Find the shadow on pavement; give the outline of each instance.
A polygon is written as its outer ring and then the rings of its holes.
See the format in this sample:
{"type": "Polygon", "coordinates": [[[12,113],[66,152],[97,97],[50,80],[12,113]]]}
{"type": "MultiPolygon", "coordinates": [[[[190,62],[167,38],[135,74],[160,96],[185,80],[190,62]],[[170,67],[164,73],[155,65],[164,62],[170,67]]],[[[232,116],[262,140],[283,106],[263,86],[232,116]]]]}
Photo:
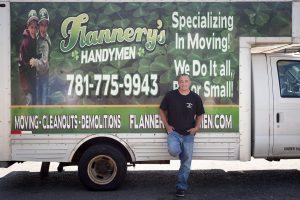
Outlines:
{"type": "MultiPolygon", "coordinates": [[[[128,171],[126,178],[119,190],[103,192],[95,192],[87,191],[80,183],[77,175],[77,171],[69,171],[60,173],[56,172],[50,172],[49,176],[45,179],[41,180],[38,173],[34,172],[20,171],[10,173],[0,179],[0,195],[1,199],[41,199],[45,200],[72,199],[85,199],[89,200],[96,199],[124,200],[128,199],[132,200],[137,199],[141,200],[148,199],[160,200],[177,199],[174,195],[175,190],[174,187],[176,179],[176,171],[128,171]]],[[[228,200],[239,199],[269,199],[296,199],[300,199],[300,171],[296,170],[266,170],[244,171],[232,171],[226,172],[222,170],[192,170],[190,177],[190,188],[185,197],[179,199],[215,199],[220,200],[224,199],[228,200]]]]}

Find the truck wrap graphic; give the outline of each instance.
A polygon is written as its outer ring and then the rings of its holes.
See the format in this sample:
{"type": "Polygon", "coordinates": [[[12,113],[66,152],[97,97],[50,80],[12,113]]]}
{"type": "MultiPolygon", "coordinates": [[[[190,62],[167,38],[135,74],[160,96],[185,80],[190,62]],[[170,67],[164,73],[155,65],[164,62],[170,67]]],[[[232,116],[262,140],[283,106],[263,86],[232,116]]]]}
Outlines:
{"type": "MultiPolygon", "coordinates": [[[[132,2],[124,3],[92,2],[65,3],[61,2],[40,2],[26,3],[26,10],[23,2],[11,2],[11,34],[12,116],[12,133],[27,131],[34,133],[157,133],[165,132],[158,113],[158,106],[166,92],[177,88],[176,76],[183,73],[189,74],[192,79],[191,90],[200,95],[204,102],[206,111],[202,124],[202,132],[239,132],[238,120],[239,116],[239,37],[282,37],[291,35],[291,2],[204,3],[198,2],[173,3],[169,2],[157,3],[132,2]],[[20,75],[20,45],[24,37],[23,32],[27,25],[29,11],[34,10],[39,12],[42,8],[46,9],[49,16],[48,32],[49,56],[49,68],[45,93],[43,94],[38,90],[38,82],[44,78],[36,67],[36,80],[32,84],[32,95],[29,104],[20,75]],[[42,102],[40,95],[44,95],[46,100],[42,102]]],[[[34,59],[41,59],[38,49],[34,59]]]]}

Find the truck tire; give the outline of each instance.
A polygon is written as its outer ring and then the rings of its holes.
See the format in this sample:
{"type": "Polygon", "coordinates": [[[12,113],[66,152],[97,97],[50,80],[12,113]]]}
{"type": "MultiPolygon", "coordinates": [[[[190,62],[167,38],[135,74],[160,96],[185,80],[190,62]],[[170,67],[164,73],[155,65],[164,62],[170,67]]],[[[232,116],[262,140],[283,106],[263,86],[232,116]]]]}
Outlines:
{"type": "Polygon", "coordinates": [[[78,172],[79,178],[81,182],[84,186],[90,190],[110,190],[117,189],[120,185],[125,177],[127,170],[127,163],[125,157],[121,151],[112,145],[100,144],[91,147],[85,151],[79,161],[78,168],[78,172]]]}

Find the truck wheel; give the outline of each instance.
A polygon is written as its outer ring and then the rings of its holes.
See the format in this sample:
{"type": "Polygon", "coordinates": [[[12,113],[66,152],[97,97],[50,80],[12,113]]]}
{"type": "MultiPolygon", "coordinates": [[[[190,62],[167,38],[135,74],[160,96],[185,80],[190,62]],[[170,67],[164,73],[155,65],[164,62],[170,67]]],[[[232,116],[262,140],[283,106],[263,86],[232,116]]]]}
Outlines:
{"type": "Polygon", "coordinates": [[[93,146],[86,150],[80,159],[78,166],[78,172],[79,178],[82,184],[90,190],[112,190],[118,188],[125,177],[127,169],[127,163],[125,158],[123,154],[116,148],[110,145],[99,145],[93,146]]]}

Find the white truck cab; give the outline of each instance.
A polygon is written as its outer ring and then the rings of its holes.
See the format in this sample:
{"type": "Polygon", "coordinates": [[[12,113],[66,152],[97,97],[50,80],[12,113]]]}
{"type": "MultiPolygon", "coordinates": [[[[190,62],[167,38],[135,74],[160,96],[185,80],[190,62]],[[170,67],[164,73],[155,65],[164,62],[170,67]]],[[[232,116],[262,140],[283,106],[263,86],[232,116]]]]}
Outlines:
{"type": "Polygon", "coordinates": [[[299,46],[294,46],[283,49],[278,52],[252,54],[252,81],[253,85],[252,94],[252,112],[253,116],[252,121],[252,131],[253,143],[252,148],[254,157],[273,158],[300,158],[300,126],[296,125],[300,123],[299,119],[300,103],[300,59],[299,46]]]}

